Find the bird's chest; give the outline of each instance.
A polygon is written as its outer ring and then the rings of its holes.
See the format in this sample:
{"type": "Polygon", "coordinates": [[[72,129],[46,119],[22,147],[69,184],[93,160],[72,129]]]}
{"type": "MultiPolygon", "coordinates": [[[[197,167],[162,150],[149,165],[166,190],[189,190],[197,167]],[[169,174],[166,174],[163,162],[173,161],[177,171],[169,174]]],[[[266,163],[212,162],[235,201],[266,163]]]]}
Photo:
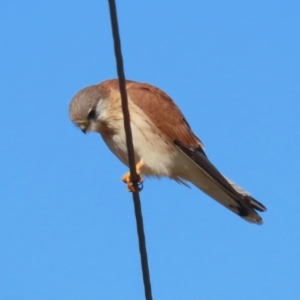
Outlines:
{"type": "MultiPolygon", "coordinates": [[[[131,126],[136,162],[143,161],[144,165],[142,172],[146,175],[167,176],[173,164],[175,154],[175,150],[172,141],[162,134],[160,130],[142,113],[136,107],[131,105],[130,108],[131,126]]],[[[99,119],[99,125],[102,124],[98,131],[109,148],[124,164],[128,166],[128,157],[123,117],[120,110],[109,111],[102,111],[101,117],[99,119]]]]}
{"type": "MultiPolygon", "coordinates": [[[[168,176],[172,168],[175,154],[174,146],[171,142],[164,139],[161,135],[157,134],[149,124],[150,123],[141,123],[135,122],[135,118],[133,118],[131,125],[136,163],[143,160],[144,166],[141,172],[145,175],[168,176]]],[[[123,125],[123,121],[119,125],[115,124],[115,132],[112,134],[104,131],[101,135],[106,144],[109,148],[124,164],[128,166],[128,157],[125,132],[123,125]]]]}
{"type": "Polygon", "coordinates": [[[120,130],[116,132],[108,131],[103,131],[102,130],[101,135],[104,141],[110,150],[126,165],[128,165],[128,156],[127,151],[125,134],[124,130],[120,129],[120,130]]]}

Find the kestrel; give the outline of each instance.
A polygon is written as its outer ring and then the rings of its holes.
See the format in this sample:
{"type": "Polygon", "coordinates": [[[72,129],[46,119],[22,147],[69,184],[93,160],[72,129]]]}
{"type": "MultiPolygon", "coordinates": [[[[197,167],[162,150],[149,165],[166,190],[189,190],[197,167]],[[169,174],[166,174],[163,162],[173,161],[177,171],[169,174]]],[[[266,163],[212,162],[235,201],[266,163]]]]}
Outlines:
{"type": "MultiPolygon", "coordinates": [[[[126,85],[135,155],[137,175],[167,177],[185,185],[189,182],[230,210],[251,223],[262,224],[262,219],[256,211],[263,212],[267,209],[247,192],[221,174],[206,156],[202,142],[193,132],[180,110],[169,96],[158,88],[148,84],[131,81],[126,81],[126,85]]],[[[93,85],[83,89],[74,96],[70,104],[69,111],[71,120],[84,132],[99,132],[109,149],[128,167],[128,159],[119,87],[119,83],[117,79],[105,81],[97,85],[93,85]]],[[[128,172],[122,178],[128,185],[129,190],[134,189],[128,172]]]]}

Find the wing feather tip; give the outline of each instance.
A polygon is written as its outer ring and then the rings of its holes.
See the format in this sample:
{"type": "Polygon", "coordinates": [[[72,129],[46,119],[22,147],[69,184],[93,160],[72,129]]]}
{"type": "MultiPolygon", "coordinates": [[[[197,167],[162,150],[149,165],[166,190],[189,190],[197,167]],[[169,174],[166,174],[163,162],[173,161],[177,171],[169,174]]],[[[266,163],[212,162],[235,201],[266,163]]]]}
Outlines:
{"type": "Polygon", "coordinates": [[[267,208],[261,203],[252,197],[253,196],[248,195],[246,197],[245,195],[245,200],[249,203],[252,208],[258,211],[263,212],[267,211],[267,208]]]}

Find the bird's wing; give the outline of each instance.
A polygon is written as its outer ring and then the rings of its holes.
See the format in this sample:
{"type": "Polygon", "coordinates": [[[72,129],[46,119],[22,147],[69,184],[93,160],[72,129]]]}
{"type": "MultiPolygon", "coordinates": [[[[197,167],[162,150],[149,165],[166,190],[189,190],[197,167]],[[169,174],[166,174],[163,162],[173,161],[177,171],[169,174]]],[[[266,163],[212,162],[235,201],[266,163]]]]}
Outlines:
{"type": "Polygon", "coordinates": [[[169,96],[161,90],[153,86],[143,83],[132,82],[127,81],[127,92],[131,101],[143,111],[156,127],[160,129],[163,133],[173,141],[177,139],[186,145],[193,147],[199,147],[204,148],[202,143],[193,133],[188,123],[177,106],[169,96]]]}
{"type": "Polygon", "coordinates": [[[192,175],[190,181],[221,204],[244,219],[250,222],[259,224],[263,223],[261,217],[257,214],[256,210],[262,212],[266,211],[265,206],[253,198],[250,194],[228,179],[223,176],[209,160],[201,148],[191,148],[187,147],[181,142],[176,140],[174,142],[178,148],[194,162],[198,166],[199,170],[196,174],[196,176],[192,175]]]}

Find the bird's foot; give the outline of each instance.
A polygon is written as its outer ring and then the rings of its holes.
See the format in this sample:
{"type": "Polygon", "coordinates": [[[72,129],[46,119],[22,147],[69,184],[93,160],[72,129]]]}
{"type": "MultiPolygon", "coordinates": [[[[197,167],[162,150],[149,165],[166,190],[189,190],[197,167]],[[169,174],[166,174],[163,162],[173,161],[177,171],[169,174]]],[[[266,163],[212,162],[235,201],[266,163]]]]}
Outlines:
{"type": "Polygon", "coordinates": [[[142,164],[144,163],[140,162],[136,165],[137,181],[138,182],[134,182],[132,181],[130,172],[128,172],[122,177],[122,181],[127,184],[128,191],[131,192],[137,192],[141,191],[143,187],[142,182],[143,184],[143,179],[141,175],[141,167],[144,165],[142,164]]]}

